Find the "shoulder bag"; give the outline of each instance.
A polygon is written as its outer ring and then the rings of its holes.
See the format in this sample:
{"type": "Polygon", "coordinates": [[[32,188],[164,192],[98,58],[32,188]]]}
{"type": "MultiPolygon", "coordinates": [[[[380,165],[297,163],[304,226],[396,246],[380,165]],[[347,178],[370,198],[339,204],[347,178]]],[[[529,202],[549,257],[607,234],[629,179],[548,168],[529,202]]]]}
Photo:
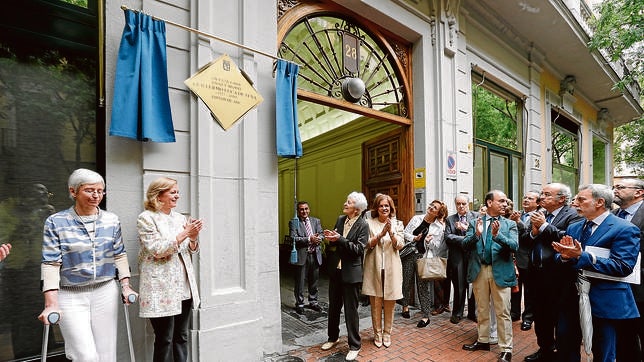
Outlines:
{"type": "Polygon", "coordinates": [[[422,280],[429,280],[429,281],[446,279],[446,272],[447,258],[433,256],[433,253],[427,247],[427,251],[422,258],[417,259],[417,269],[418,277],[422,280]]]}

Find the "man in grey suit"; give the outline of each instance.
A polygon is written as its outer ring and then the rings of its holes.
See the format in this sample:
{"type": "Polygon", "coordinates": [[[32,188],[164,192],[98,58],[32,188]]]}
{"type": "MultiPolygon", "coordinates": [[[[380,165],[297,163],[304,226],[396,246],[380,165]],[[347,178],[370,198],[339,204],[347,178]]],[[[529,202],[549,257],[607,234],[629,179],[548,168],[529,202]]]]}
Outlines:
{"type": "MultiPolygon", "coordinates": [[[[468,284],[466,276],[469,253],[463,249],[462,241],[465,236],[469,223],[478,217],[478,213],[469,210],[469,201],[466,195],[460,195],[455,198],[456,213],[447,217],[444,240],[448,246],[447,277],[452,283],[454,291],[452,314],[450,322],[456,324],[462,320],[465,306],[465,301],[468,291],[468,284]]],[[[472,296],[468,302],[468,314],[474,321],[476,318],[474,297],[472,296]]]]}
{"type": "Polygon", "coordinates": [[[298,262],[294,265],[296,266],[294,291],[296,312],[299,314],[304,314],[304,290],[305,278],[308,282],[308,296],[309,308],[319,312],[323,311],[318,302],[318,290],[319,268],[322,264],[322,257],[320,248],[320,244],[323,230],[319,219],[314,217],[309,216],[310,210],[308,202],[300,200],[297,204],[298,221],[296,226],[295,223],[289,223],[289,234],[296,246],[298,254],[298,262]]]}
{"type": "Polygon", "coordinates": [[[578,303],[577,292],[575,288],[576,272],[568,268],[564,268],[555,262],[555,252],[552,246],[552,242],[557,242],[563,237],[568,226],[583,219],[575,210],[569,206],[571,199],[571,191],[568,186],[560,183],[552,183],[544,186],[540,194],[540,203],[546,212],[533,212],[528,220],[531,226],[528,241],[532,242],[529,268],[532,275],[534,303],[534,322],[539,350],[525,357],[525,362],[546,361],[551,361],[555,359],[555,349],[561,361],[572,361],[579,360],[580,349],[570,346],[579,346],[578,341],[581,337],[577,307],[578,303]]]}
{"type": "MultiPolygon", "coordinates": [[[[618,205],[619,209],[614,210],[614,214],[636,225],[640,230],[640,252],[644,253],[644,213],[644,180],[638,179],[624,179],[613,186],[614,198],[614,203],[618,205]]],[[[630,284],[640,315],[632,324],[626,323],[618,330],[617,349],[617,361],[623,361],[630,360],[642,362],[643,358],[641,346],[644,342],[644,318],[641,317],[644,312],[644,269],[640,268],[640,273],[642,282],[639,284],[630,284]]]]}
{"type": "Polygon", "coordinates": [[[490,350],[490,300],[494,300],[494,308],[498,329],[498,345],[502,351],[498,357],[497,362],[511,362],[513,344],[512,325],[510,310],[511,287],[517,284],[513,258],[513,254],[518,248],[518,237],[517,224],[513,221],[502,217],[508,204],[507,196],[500,190],[492,190],[486,194],[485,201],[487,209],[485,214],[470,223],[465,237],[462,241],[464,248],[471,251],[471,256],[469,260],[467,278],[472,283],[477,305],[478,331],[478,340],[471,344],[465,344],[462,348],[467,351],[490,350]]]}

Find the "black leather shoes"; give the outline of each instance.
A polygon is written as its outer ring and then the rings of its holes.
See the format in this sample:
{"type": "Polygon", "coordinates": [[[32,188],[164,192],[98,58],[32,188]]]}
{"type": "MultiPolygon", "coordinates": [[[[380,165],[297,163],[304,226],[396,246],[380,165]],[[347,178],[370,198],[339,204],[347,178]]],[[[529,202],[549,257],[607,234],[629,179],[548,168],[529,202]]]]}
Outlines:
{"type": "Polygon", "coordinates": [[[458,324],[462,319],[462,317],[454,315],[452,315],[450,319],[450,322],[453,324],[458,324]]]}
{"type": "Polygon", "coordinates": [[[403,312],[401,313],[403,318],[408,319],[410,318],[410,314],[409,310],[405,311],[401,311],[403,312]]]}
{"type": "Polygon", "coordinates": [[[499,356],[497,361],[500,362],[511,362],[512,354],[511,352],[501,352],[499,356]]]}
{"type": "Polygon", "coordinates": [[[296,313],[301,315],[305,313],[304,308],[301,306],[296,306],[295,311],[296,309],[296,313]]]}
{"type": "Polygon", "coordinates": [[[484,343],[476,341],[477,342],[475,342],[471,344],[464,344],[462,347],[463,350],[470,351],[474,351],[481,350],[490,351],[490,347],[489,343],[484,343]]]}
{"type": "Polygon", "coordinates": [[[527,321],[523,321],[521,325],[521,330],[523,331],[527,331],[531,329],[532,327],[532,321],[529,321],[525,320],[527,321]]]}
{"type": "Polygon", "coordinates": [[[468,315],[467,318],[468,319],[476,323],[477,323],[477,317],[474,315],[468,315]]]}
{"type": "Polygon", "coordinates": [[[418,329],[419,328],[423,328],[429,325],[430,324],[430,320],[428,318],[427,321],[425,321],[421,319],[417,324],[418,329]]]}
{"type": "Polygon", "coordinates": [[[555,355],[554,351],[547,352],[542,350],[543,349],[539,349],[538,351],[525,357],[524,361],[528,362],[547,361],[551,361],[555,359],[555,355]]]}
{"type": "Polygon", "coordinates": [[[317,312],[322,312],[323,309],[322,308],[319,304],[311,304],[310,303],[309,308],[317,312]]]}

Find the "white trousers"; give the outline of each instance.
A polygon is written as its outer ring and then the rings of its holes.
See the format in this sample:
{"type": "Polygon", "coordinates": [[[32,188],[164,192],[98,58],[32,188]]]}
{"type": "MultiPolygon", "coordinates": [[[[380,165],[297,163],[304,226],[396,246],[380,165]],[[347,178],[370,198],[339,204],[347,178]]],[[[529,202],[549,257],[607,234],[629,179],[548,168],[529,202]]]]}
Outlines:
{"type": "Polygon", "coordinates": [[[58,293],[59,305],[61,311],[60,328],[65,341],[65,350],[67,358],[77,362],[117,362],[117,331],[119,295],[119,287],[114,279],[96,286],[67,288],[61,288],[58,293]]]}

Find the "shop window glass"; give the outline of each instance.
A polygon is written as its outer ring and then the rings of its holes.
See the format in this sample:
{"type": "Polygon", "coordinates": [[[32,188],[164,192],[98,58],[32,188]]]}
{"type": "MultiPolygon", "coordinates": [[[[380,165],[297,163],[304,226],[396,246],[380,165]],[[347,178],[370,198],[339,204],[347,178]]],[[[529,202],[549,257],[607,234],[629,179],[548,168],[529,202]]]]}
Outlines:
{"type": "MultiPolygon", "coordinates": [[[[77,54],[66,54],[57,49],[44,49],[34,46],[28,47],[0,37],[0,242],[11,242],[13,246],[10,256],[0,264],[0,332],[0,361],[35,359],[41,352],[42,324],[36,318],[43,309],[43,297],[40,291],[40,267],[43,227],[46,216],[71,206],[67,190],[67,178],[74,169],[81,167],[96,169],[96,63],[94,59],[81,57],[77,54]]],[[[63,342],[59,329],[54,328],[50,335],[49,352],[53,354],[62,352],[63,342]]]]}

